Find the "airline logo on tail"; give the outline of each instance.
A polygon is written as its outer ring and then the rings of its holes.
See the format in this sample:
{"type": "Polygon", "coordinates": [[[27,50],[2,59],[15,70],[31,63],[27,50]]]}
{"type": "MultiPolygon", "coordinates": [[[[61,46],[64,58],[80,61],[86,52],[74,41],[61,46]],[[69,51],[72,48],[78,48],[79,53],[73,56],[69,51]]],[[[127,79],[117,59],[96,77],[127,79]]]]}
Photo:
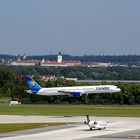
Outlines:
{"type": "Polygon", "coordinates": [[[33,81],[32,81],[29,83],[33,86],[35,86],[37,84],[33,81]]]}
{"type": "Polygon", "coordinates": [[[32,93],[37,93],[42,87],[33,80],[30,76],[26,76],[26,80],[30,89],[32,93]]]}

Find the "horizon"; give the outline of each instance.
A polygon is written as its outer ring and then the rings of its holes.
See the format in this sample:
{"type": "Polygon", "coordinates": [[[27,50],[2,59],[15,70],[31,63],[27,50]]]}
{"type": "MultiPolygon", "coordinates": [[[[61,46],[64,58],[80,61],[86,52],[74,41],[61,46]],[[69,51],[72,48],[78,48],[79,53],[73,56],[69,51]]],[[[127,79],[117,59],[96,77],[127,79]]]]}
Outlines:
{"type": "MultiPolygon", "coordinates": [[[[92,54],[94,55],[86,55],[88,54],[81,55],[77,55],[65,54],[61,53],[63,57],[64,56],[70,56],[74,57],[79,56],[77,57],[91,56],[116,56],[114,57],[119,56],[117,57],[122,56],[140,56],[140,55],[135,54],[131,54],[117,55],[99,55],[101,54],[97,55],[92,54]]],[[[1,54],[0,55],[0,56],[5,55],[18,57],[18,55],[20,55],[22,58],[23,54],[25,54],[27,57],[30,56],[32,57],[33,56],[43,56],[41,57],[46,56],[57,56],[58,54],[59,53],[55,54],[51,54],[39,55],[29,55],[25,53],[21,54],[1,54]]]]}

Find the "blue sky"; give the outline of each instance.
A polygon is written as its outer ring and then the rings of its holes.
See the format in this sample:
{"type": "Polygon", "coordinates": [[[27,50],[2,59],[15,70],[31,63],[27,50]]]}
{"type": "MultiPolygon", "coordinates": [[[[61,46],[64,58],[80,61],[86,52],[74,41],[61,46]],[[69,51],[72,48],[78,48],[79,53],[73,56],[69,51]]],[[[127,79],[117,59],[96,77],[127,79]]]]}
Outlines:
{"type": "Polygon", "coordinates": [[[140,55],[140,0],[0,0],[0,54],[12,54],[25,53],[29,55],[57,54],[60,50],[63,54],[78,55],[120,55],[135,54],[140,55]]]}

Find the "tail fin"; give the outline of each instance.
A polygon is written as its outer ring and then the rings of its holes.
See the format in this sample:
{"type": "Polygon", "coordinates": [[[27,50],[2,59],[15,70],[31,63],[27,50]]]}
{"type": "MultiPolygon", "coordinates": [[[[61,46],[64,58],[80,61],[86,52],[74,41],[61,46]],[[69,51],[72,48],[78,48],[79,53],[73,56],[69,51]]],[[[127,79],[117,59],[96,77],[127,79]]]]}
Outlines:
{"type": "Polygon", "coordinates": [[[25,77],[29,87],[32,93],[37,93],[42,87],[37,83],[29,76],[27,76],[25,77]]]}
{"type": "Polygon", "coordinates": [[[88,124],[90,122],[89,115],[86,115],[87,119],[88,124]]]}

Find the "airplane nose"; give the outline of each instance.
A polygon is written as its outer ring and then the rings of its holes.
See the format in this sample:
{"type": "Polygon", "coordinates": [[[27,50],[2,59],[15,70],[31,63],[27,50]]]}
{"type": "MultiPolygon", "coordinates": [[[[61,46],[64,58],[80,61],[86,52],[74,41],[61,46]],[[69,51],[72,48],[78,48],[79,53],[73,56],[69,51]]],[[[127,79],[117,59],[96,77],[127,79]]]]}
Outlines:
{"type": "Polygon", "coordinates": [[[117,92],[120,92],[122,90],[119,88],[117,88],[117,92]]]}

